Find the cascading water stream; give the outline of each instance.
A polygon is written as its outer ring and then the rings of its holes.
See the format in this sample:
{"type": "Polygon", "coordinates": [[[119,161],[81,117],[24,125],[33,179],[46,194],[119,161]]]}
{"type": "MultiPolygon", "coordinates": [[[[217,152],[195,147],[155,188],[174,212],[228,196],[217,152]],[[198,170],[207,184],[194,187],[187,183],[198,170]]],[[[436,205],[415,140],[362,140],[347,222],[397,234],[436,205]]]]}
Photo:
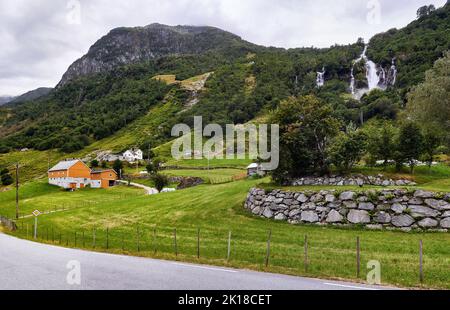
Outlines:
{"type": "Polygon", "coordinates": [[[325,72],[326,74],[325,68],[322,68],[322,72],[317,72],[316,84],[318,88],[323,87],[325,83],[325,72]]]}
{"type": "Polygon", "coordinates": [[[367,53],[368,45],[366,45],[360,57],[353,61],[353,65],[351,71],[350,91],[356,99],[360,99],[364,94],[369,92],[374,89],[380,89],[385,90],[388,86],[392,86],[395,84],[397,77],[397,69],[395,63],[395,58],[392,59],[392,64],[389,70],[384,69],[383,67],[376,64],[367,57],[367,53]],[[366,75],[367,83],[368,87],[363,89],[356,89],[356,80],[354,74],[355,65],[362,61],[366,62],[365,63],[366,75]]]}
{"type": "Polygon", "coordinates": [[[377,65],[372,61],[365,57],[366,61],[366,76],[368,84],[369,91],[370,91],[376,88],[380,88],[378,86],[380,81],[380,77],[378,74],[377,65]]]}

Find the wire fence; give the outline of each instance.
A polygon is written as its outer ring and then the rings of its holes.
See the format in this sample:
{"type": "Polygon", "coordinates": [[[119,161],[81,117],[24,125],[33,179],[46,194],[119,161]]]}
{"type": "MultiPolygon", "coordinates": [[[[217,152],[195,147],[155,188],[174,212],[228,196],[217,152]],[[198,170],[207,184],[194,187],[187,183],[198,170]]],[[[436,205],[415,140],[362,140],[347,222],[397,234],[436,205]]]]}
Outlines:
{"type": "MultiPolygon", "coordinates": [[[[326,245],[320,240],[316,240],[307,235],[300,235],[293,238],[291,243],[284,242],[286,237],[276,231],[268,230],[263,234],[242,229],[234,231],[207,227],[166,227],[154,224],[135,224],[127,226],[96,226],[71,230],[48,222],[33,218],[23,218],[17,222],[17,231],[14,233],[20,237],[46,243],[62,246],[133,255],[194,261],[217,262],[221,265],[256,267],[264,270],[275,271],[281,270],[296,274],[332,277],[353,278],[361,281],[366,279],[365,267],[373,257],[373,252],[368,253],[364,252],[364,241],[359,236],[352,240],[326,245]]],[[[423,243],[420,239],[420,248],[417,244],[417,255],[409,257],[409,261],[402,262],[407,265],[415,267],[408,271],[410,277],[417,278],[415,282],[419,285],[425,282],[423,243]]],[[[393,279],[406,276],[396,273],[395,257],[391,264],[383,266],[385,271],[393,274],[393,279]]]]}

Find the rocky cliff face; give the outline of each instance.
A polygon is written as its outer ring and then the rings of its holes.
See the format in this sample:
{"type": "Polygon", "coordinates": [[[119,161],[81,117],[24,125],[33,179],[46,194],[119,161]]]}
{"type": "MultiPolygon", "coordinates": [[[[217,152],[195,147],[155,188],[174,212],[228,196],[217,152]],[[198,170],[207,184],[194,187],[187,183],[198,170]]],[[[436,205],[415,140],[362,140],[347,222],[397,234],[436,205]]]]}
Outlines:
{"type": "Polygon", "coordinates": [[[152,24],[145,27],[127,28],[118,28],[113,30],[94,44],[86,55],[72,64],[64,75],[59,85],[60,86],[77,77],[97,73],[108,71],[119,66],[146,61],[166,56],[178,55],[201,54],[210,51],[218,51],[226,49],[239,48],[247,48],[251,49],[256,46],[243,40],[240,37],[225,31],[212,27],[178,26],[169,26],[158,24],[152,24]]]}

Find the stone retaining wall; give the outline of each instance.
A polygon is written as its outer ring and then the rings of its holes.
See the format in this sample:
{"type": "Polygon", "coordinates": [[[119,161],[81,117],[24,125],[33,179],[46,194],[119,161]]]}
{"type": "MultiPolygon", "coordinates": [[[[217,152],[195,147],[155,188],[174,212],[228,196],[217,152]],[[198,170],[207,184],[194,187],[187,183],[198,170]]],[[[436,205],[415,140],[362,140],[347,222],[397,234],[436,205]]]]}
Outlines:
{"type": "Polygon", "coordinates": [[[418,184],[409,180],[403,179],[399,179],[395,180],[387,178],[380,174],[381,175],[373,176],[358,175],[350,176],[340,176],[318,177],[306,177],[293,180],[287,185],[298,186],[310,185],[313,186],[323,185],[344,186],[367,185],[382,186],[414,186],[418,184]]]}
{"type": "Polygon", "coordinates": [[[267,191],[255,188],[250,190],[244,206],[255,215],[281,221],[287,221],[292,224],[299,224],[303,223],[323,225],[338,225],[342,226],[361,225],[371,229],[400,229],[408,232],[414,229],[422,230],[447,231],[450,227],[450,193],[446,194],[429,192],[421,190],[409,191],[404,189],[388,190],[368,190],[359,192],[349,191],[323,190],[319,192],[288,192],[277,190],[267,191]]]}

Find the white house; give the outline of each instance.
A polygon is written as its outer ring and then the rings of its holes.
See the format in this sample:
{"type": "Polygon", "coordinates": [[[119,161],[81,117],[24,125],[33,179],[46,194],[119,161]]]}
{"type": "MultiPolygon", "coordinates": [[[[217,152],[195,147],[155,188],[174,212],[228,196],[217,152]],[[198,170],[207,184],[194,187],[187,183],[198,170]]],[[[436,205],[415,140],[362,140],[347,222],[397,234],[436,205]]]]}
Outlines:
{"type": "Polygon", "coordinates": [[[122,156],[124,161],[131,162],[135,162],[141,160],[143,160],[143,154],[142,150],[133,148],[124,152],[122,156]]]}

